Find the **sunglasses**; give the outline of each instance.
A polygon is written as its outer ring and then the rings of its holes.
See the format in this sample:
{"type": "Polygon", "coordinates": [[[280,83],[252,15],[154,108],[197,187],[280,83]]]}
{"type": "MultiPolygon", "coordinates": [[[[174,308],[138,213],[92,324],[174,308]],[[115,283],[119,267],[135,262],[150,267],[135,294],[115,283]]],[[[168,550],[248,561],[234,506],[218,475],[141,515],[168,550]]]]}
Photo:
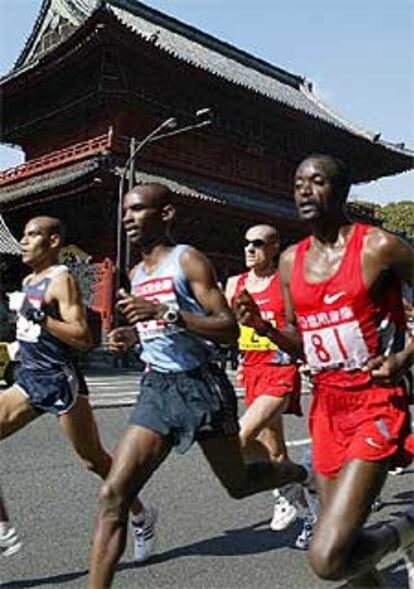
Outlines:
{"type": "Polygon", "coordinates": [[[267,242],[261,239],[255,239],[251,240],[245,239],[244,242],[244,246],[245,248],[251,245],[255,248],[261,248],[267,245],[267,242]]]}

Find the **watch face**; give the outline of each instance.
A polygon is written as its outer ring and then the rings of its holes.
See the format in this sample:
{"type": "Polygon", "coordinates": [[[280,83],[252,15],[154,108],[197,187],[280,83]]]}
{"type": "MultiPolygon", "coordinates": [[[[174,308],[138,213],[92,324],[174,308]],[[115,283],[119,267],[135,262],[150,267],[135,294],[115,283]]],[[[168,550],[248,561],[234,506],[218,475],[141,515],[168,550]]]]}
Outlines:
{"type": "Polygon", "coordinates": [[[177,322],[178,318],[178,314],[177,310],[173,309],[174,308],[169,308],[165,313],[163,317],[164,321],[167,323],[173,323],[177,322]]]}

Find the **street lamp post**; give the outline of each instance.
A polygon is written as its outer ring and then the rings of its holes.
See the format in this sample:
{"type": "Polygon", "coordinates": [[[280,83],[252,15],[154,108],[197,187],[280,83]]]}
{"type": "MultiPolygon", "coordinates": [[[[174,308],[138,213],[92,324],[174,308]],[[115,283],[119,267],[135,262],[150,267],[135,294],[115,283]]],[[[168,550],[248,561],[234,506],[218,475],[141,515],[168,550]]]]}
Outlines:
{"type": "Polygon", "coordinates": [[[116,278],[116,292],[119,290],[121,282],[122,258],[122,230],[123,200],[125,181],[129,171],[129,188],[133,186],[134,163],[140,152],[148,145],[163,139],[194,130],[212,124],[212,111],[208,108],[197,109],[195,115],[198,120],[192,124],[179,127],[176,118],[172,117],[165,120],[153,130],[143,139],[137,143],[133,140],[130,147],[130,154],[125,164],[119,181],[118,190],[117,232],[116,278]]]}

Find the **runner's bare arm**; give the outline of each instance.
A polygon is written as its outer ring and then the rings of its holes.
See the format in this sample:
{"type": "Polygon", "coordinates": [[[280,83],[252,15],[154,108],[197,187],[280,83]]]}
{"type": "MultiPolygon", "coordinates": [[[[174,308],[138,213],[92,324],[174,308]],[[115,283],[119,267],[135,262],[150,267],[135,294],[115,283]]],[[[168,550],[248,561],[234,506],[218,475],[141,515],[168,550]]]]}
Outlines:
{"type": "Polygon", "coordinates": [[[59,310],[61,319],[56,319],[47,314],[42,326],[52,335],[67,344],[75,348],[82,350],[87,350],[93,345],[92,336],[87,324],[85,313],[79,288],[74,278],[69,272],[65,272],[54,278],[50,284],[45,297],[46,313],[48,305],[56,304],[59,310]]]}
{"type": "Polygon", "coordinates": [[[236,290],[238,276],[232,276],[230,277],[229,277],[226,283],[225,290],[225,295],[227,302],[230,307],[232,307],[234,295],[236,290]]]}
{"type": "Polygon", "coordinates": [[[283,329],[279,329],[275,328],[269,324],[265,331],[268,338],[281,348],[291,355],[299,358],[303,356],[302,340],[297,330],[294,310],[289,288],[290,277],[294,259],[295,245],[284,251],[280,257],[279,264],[280,283],[284,302],[284,311],[286,324],[283,329]]]}
{"type": "MultiPolygon", "coordinates": [[[[366,248],[363,260],[364,277],[369,287],[372,282],[381,271],[391,270],[398,279],[414,286],[414,250],[403,240],[397,236],[375,227],[367,237],[366,248]]],[[[386,357],[380,356],[371,360],[368,366],[374,381],[379,384],[388,385],[398,382],[404,371],[414,363],[414,334],[408,339],[404,350],[386,357]]]]}
{"type": "Polygon", "coordinates": [[[192,290],[196,299],[207,313],[206,317],[183,311],[179,312],[184,325],[189,331],[221,343],[236,343],[239,331],[235,318],[228,306],[224,295],[218,286],[216,274],[213,266],[206,256],[194,248],[187,248],[180,257],[180,262],[184,273],[189,281],[192,290]]]}
{"type": "Polygon", "coordinates": [[[364,279],[368,289],[370,289],[372,285],[377,279],[380,272],[390,270],[403,282],[414,285],[414,250],[408,243],[396,235],[377,227],[373,227],[367,234],[362,261],[364,279]]]}

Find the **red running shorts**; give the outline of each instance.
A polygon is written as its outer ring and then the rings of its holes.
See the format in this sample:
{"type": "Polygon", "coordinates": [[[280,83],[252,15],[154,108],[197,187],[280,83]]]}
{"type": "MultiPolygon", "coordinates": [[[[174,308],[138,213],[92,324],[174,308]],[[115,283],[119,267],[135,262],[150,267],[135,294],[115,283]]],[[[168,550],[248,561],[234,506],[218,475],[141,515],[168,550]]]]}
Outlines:
{"type": "Polygon", "coordinates": [[[300,376],[296,365],[289,365],[283,366],[267,364],[260,364],[252,366],[244,366],[242,369],[242,383],[245,389],[245,405],[248,407],[259,397],[263,395],[276,397],[291,396],[289,405],[285,413],[289,413],[297,415],[302,415],[300,400],[300,395],[301,385],[300,376]]]}
{"type": "Polygon", "coordinates": [[[371,461],[379,461],[393,456],[393,464],[398,464],[398,457],[402,457],[405,466],[413,459],[412,454],[407,460],[409,448],[409,416],[407,399],[401,387],[381,387],[374,385],[356,388],[351,391],[330,386],[318,384],[314,386],[309,419],[309,426],[312,442],[313,467],[316,473],[329,478],[335,478],[343,466],[352,459],[371,461]]]}

